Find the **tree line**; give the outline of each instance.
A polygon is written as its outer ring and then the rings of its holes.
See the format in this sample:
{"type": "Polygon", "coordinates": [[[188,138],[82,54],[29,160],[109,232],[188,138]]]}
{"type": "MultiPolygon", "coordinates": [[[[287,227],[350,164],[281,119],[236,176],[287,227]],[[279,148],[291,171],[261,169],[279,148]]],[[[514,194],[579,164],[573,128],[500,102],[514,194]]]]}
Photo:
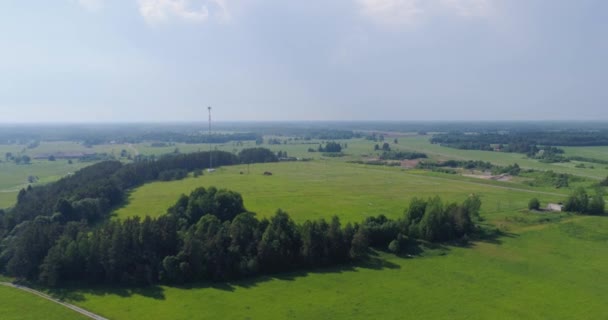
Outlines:
{"type": "MultiPolygon", "coordinates": [[[[608,145],[608,131],[553,131],[543,132],[526,132],[492,133],[467,134],[459,132],[454,132],[436,135],[431,138],[431,143],[435,143],[444,146],[460,149],[494,151],[520,153],[526,154],[528,157],[537,159],[542,162],[552,163],[555,162],[567,162],[571,160],[580,160],[580,157],[568,157],[564,156],[564,150],[553,146],[557,145],[562,146],[603,146],[608,145]]],[[[584,159],[593,162],[602,162],[601,160],[589,159],[584,159]]]]}
{"type": "MultiPolygon", "coordinates": [[[[126,191],[147,182],[158,180],[171,180],[183,178],[187,172],[195,171],[209,167],[210,152],[198,152],[186,154],[170,154],[157,158],[142,158],[133,163],[125,164],[118,161],[104,161],[84,168],[69,176],[65,177],[54,183],[22,189],[18,195],[16,205],[0,216],[0,236],[2,237],[23,221],[32,220],[38,216],[48,216],[63,221],[78,221],[85,218],[90,224],[105,219],[112,208],[121,204],[126,198],[126,191]],[[70,204],[71,210],[67,205],[57,206],[61,202],[70,204]]],[[[276,155],[269,150],[261,148],[243,149],[239,155],[221,151],[212,151],[211,155],[214,166],[232,165],[242,163],[253,163],[277,161],[276,155]]]]}
{"type": "Polygon", "coordinates": [[[435,135],[431,139],[432,143],[444,144],[463,149],[471,149],[492,150],[491,145],[502,145],[506,151],[511,152],[526,153],[530,151],[530,147],[539,145],[550,146],[604,146],[608,145],[608,131],[605,130],[601,131],[532,131],[501,133],[490,133],[468,134],[460,132],[453,132],[435,135]]]}
{"type": "Polygon", "coordinates": [[[91,224],[85,219],[78,221],[58,220],[48,216],[39,216],[20,224],[4,239],[0,262],[0,270],[12,276],[55,286],[72,282],[139,285],[159,283],[171,284],[207,280],[223,281],[256,275],[301,269],[322,267],[352,262],[366,258],[371,247],[403,254],[416,245],[416,239],[431,241],[447,241],[466,238],[475,233],[476,228],[473,222],[478,215],[481,203],[478,196],[472,195],[461,204],[445,203],[438,197],[424,200],[414,198],[400,219],[392,220],[382,216],[368,218],[361,223],[343,225],[336,216],[329,221],[322,219],[296,224],[285,211],[279,210],[270,218],[259,219],[245,208],[240,193],[211,187],[194,189],[190,195],[182,195],[163,217],[129,218],[122,221],[107,221],[101,224],[91,224]]]}

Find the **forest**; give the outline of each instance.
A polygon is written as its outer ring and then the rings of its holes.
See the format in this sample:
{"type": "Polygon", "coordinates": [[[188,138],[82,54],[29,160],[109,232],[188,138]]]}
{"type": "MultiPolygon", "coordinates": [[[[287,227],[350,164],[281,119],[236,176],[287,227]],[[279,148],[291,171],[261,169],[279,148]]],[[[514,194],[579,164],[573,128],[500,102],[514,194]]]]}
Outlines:
{"type": "Polygon", "coordinates": [[[453,132],[435,135],[431,139],[431,143],[434,143],[456,148],[463,149],[492,150],[495,149],[490,145],[503,145],[506,152],[528,153],[530,146],[604,146],[608,145],[608,131],[603,130],[601,131],[550,131],[498,133],[490,133],[468,134],[460,132],[453,132]]]}

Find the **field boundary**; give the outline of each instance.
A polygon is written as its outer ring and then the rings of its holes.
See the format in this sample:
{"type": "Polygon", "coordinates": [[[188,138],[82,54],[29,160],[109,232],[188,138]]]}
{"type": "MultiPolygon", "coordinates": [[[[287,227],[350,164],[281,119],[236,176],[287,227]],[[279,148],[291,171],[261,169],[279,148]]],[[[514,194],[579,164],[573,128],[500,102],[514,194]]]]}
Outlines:
{"type": "Polygon", "coordinates": [[[5,286],[17,289],[33,294],[50,301],[59,304],[76,312],[86,317],[97,320],[110,320],[108,319],[93,313],[84,309],[68,303],[61,301],[50,296],[42,292],[23,286],[11,283],[5,282],[0,282],[0,284],[5,286]]]}

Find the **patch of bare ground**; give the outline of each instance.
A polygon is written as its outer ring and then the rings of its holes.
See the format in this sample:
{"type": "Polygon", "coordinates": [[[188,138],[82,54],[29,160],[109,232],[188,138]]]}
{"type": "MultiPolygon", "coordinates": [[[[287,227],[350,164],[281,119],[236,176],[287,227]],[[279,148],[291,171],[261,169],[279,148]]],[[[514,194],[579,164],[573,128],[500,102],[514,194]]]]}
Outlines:
{"type": "Polygon", "coordinates": [[[503,181],[510,181],[512,180],[512,176],[507,174],[496,175],[486,174],[462,174],[463,176],[475,178],[488,180],[503,181]]]}
{"type": "Polygon", "coordinates": [[[418,164],[421,161],[418,159],[414,159],[412,160],[401,160],[401,167],[409,169],[411,168],[415,168],[418,164]]]}

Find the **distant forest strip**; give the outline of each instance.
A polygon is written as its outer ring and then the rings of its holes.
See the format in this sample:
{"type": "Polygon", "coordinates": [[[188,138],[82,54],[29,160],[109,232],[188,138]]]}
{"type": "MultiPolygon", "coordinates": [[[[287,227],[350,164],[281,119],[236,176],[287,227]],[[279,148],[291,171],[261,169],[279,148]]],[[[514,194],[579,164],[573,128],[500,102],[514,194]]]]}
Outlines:
{"type": "Polygon", "coordinates": [[[608,131],[587,132],[581,131],[563,131],[561,132],[518,132],[501,134],[497,133],[468,134],[462,133],[457,133],[439,134],[432,137],[430,142],[443,146],[460,149],[522,153],[531,158],[537,159],[542,162],[550,163],[557,162],[568,162],[571,160],[588,161],[598,163],[604,163],[600,160],[578,157],[564,157],[564,150],[553,146],[608,146],[608,131]]]}
{"type": "Polygon", "coordinates": [[[593,132],[581,131],[561,131],[557,132],[517,132],[501,134],[499,133],[486,133],[476,134],[454,133],[439,134],[431,137],[431,143],[439,144],[460,149],[493,150],[496,148],[491,145],[502,145],[502,151],[528,153],[530,146],[608,146],[608,131],[597,131],[593,132]]]}
{"type": "Polygon", "coordinates": [[[129,126],[115,124],[113,125],[68,126],[60,127],[51,126],[33,127],[29,126],[5,127],[0,126],[0,144],[15,144],[28,145],[28,148],[34,148],[42,141],[79,141],[88,146],[111,143],[140,143],[148,141],[153,142],[178,143],[226,143],[232,141],[260,141],[264,135],[270,135],[282,137],[288,137],[298,140],[330,140],[349,139],[362,136],[360,133],[356,133],[351,130],[340,129],[297,127],[267,127],[263,126],[257,127],[244,127],[237,125],[231,126],[221,125],[214,128],[214,133],[208,134],[206,125],[146,125],[142,124],[129,126]]]}

